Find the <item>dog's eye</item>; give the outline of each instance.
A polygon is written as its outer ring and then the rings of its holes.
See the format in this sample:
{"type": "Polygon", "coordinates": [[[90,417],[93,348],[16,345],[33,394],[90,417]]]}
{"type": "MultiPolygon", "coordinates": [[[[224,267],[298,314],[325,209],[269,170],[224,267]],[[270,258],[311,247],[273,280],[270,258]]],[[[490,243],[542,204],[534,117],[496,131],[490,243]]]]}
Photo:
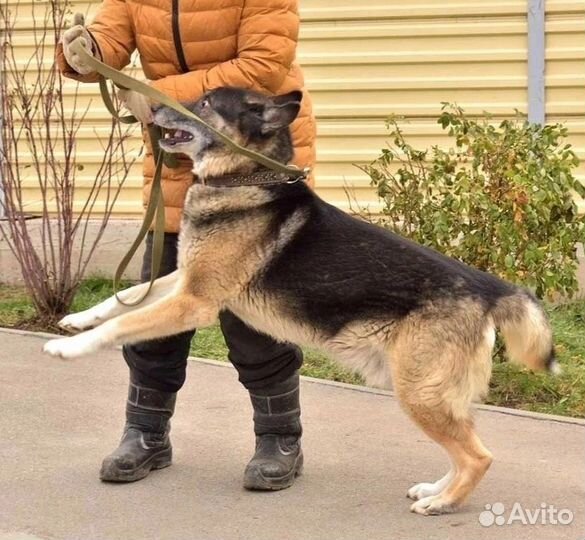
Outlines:
{"type": "Polygon", "coordinates": [[[263,114],[264,109],[263,105],[259,104],[250,104],[248,108],[248,109],[250,113],[259,115],[263,114]]]}
{"type": "Polygon", "coordinates": [[[207,98],[201,102],[201,107],[202,109],[208,107],[209,105],[209,99],[207,98]]]}

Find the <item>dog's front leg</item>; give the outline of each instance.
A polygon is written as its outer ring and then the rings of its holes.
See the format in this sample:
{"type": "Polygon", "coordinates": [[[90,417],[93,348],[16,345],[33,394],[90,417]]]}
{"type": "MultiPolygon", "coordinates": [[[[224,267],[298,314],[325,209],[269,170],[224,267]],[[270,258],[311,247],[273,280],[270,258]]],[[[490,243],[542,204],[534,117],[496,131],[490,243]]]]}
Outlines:
{"type": "MultiPolygon", "coordinates": [[[[149,305],[159,300],[165,296],[171,293],[179,278],[179,270],[154,281],[152,288],[149,294],[139,305],[133,306],[120,303],[114,295],[97,305],[89,309],[66,316],[58,323],[60,327],[70,331],[80,331],[95,327],[110,319],[129,312],[149,305]]],[[[131,304],[141,297],[149,286],[148,282],[139,285],[131,287],[120,292],[118,296],[123,302],[131,304]]]]}
{"type": "Polygon", "coordinates": [[[109,320],[95,328],[72,337],[51,340],[45,344],[43,351],[55,357],[72,358],[83,356],[104,348],[117,345],[128,344],[155,339],[177,334],[191,329],[209,326],[216,321],[219,309],[218,304],[208,299],[191,295],[187,293],[178,293],[166,297],[150,305],[109,320]]]}

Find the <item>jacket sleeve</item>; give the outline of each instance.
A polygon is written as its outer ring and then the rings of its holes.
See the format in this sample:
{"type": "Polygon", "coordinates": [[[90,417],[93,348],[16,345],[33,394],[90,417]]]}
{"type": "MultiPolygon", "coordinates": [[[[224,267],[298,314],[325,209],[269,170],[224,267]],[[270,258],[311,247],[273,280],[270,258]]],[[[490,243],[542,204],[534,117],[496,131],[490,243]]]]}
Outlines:
{"type": "Polygon", "coordinates": [[[233,86],[257,90],[266,93],[274,93],[280,88],[286,77],[295,58],[299,27],[298,4],[297,0],[245,0],[243,8],[242,17],[237,38],[237,55],[235,59],[226,61],[206,70],[199,70],[183,74],[168,76],[152,82],[152,86],[174,99],[183,102],[194,101],[209,90],[224,86],[233,86]]]}
{"type": "MultiPolygon", "coordinates": [[[[132,22],[127,7],[126,0],[104,0],[92,23],[87,29],[91,35],[94,42],[94,47],[100,55],[103,62],[119,70],[126,66],[129,62],[136,45],[132,22]]],[[[64,56],[62,44],[59,43],[56,53],[57,62],[60,70],[67,77],[83,82],[96,82],[99,78],[97,74],[91,74],[84,76],[79,74],[68,65],[64,56]]]]}

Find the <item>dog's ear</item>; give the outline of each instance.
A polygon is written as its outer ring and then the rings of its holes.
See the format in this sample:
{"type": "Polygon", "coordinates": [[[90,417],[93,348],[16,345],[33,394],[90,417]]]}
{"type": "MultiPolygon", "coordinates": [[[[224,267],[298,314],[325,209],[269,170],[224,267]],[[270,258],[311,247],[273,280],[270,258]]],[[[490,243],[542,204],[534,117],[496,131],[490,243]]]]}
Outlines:
{"type": "Polygon", "coordinates": [[[302,92],[298,91],[294,91],[287,94],[273,97],[266,102],[262,116],[262,123],[261,132],[265,135],[273,133],[291,124],[295,119],[300,111],[302,96],[302,92]]]}

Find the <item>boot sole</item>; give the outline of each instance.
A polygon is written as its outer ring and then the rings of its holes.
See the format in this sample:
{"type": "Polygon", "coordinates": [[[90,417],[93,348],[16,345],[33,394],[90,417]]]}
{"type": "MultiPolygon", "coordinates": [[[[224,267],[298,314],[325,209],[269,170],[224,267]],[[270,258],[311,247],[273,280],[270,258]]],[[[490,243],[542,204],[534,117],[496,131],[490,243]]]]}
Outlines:
{"type": "Polygon", "coordinates": [[[152,456],[137,469],[124,470],[116,468],[114,463],[109,466],[102,466],[100,473],[100,480],[104,482],[113,483],[129,483],[144,479],[153,470],[157,470],[169,467],[172,463],[172,449],[166,449],[152,456]]]}
{"type": "Polygon", "coordinates": [[[281,477],[265,477],[259,470],[247,471],[244,478],[244,488],[251,491],[277,491],[291,487],[297,477],[302,475],[303,471],[304,458],[302,452],[298,456],[293,468],[288,474],[281,477]]]}

